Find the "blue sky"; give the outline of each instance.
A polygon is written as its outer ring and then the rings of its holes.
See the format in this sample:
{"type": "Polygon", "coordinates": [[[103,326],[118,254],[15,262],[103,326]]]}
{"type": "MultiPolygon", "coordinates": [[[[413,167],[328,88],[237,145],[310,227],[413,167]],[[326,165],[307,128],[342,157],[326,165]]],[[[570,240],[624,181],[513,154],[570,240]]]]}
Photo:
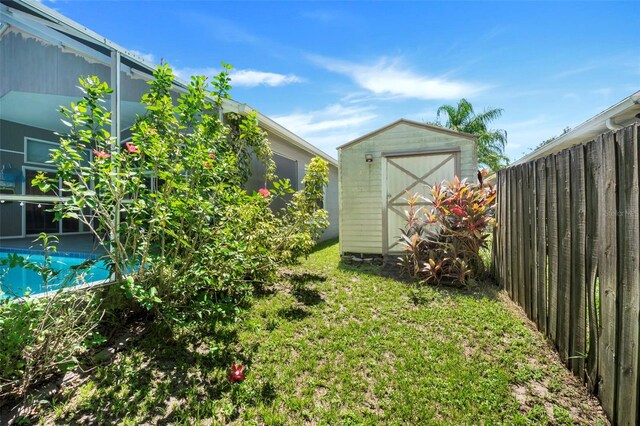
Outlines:
{"type": "Polygon", "coordinates": [[[254,107],[336,158],[336,147],[399,118],[433,122],[438,106],[467,98],[479,112],[490,106],[504,109],[503,117],[492,126],[508,131],[507,155],[516,160],[543,140],[561,133],[563,128],[575,126],[640,89],[640,2],[363,2],[326,2],[304,1],[275,2],[161,1],[57,1],[44,3],[107,38],[156,62],[163,58],[184,78],[194,73],[212,75],[223,61],[235,66],[232,97],[254,107]]]}

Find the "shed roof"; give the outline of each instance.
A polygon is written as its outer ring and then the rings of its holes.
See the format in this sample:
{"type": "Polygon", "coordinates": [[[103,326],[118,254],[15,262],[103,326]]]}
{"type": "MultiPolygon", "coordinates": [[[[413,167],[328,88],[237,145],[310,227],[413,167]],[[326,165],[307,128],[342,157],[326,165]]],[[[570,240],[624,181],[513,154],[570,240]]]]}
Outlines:
{"type": "MultiPolygon", "coordinates": [[[[127,65],[134,65],[146,71],[150,78],[156,65],[98,34],[37,1],[31,0],[18,0],[12,1],[0,0],[3,10],[13,12],[15,20],[22,21],[25,15],[42,25],[67,34],[76,41],[97,50],[102,55],[108,54],[109,51],[118,51],[127,65]]],[[[332,165],[337,167],[337,160],[284,127],[265,115],[258,112],[258,120],[264,128],[284,138],[292,144],[307,152],[322,157],[332,165]]],[[[224,100],[223,109],[229,112],[247,113],[253,110],[250,106],[231,99],[224,100]]],[[[173,81],[178,88],[186,88],[188,83],[176,77],[173,81]]]]}
{"type": "Polygon", "coordinates": [[[422,123],[402,118],[383,127],[366,134],[342,145],[337,148],[339,150],[359,143],[385,131],[402,124],[408,125],[426,130],[465,138],[475,142],[477,140],[477,136],[472,134],[461,132],[446,128],[425,123],[422,123]]]}

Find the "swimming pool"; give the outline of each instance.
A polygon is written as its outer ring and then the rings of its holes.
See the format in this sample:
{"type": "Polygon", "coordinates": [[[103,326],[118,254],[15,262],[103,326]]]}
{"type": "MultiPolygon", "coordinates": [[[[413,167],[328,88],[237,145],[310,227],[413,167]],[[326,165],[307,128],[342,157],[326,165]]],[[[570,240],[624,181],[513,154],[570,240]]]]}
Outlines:
{"type": "MultiPolygon", "coordinates": [[[[42,278],[38,273],[32,270],[18,267],[12,268],[0,265],[0,288],[4,294],[0,297],[6,297],[8,293],[22,296],[28,291],[32,295],[44,294],[48,291],[58,290],[62,284],[68,287],[91,283],[102,282],[109,277],[109,273],[104,262],[100,261],[89,268],[78,271],[77,276],[69,280],[73,273],[72,267],[80,265],[91,256],[85,253],[56,253],[50,256],[52,269],[63,271],[59,275],[50,279],[49,284],[45,289],[42,278]]],[[[29,261],[44,265],[44,257],[42,251],[15,249],[1,249],[0,251],[0,259],[6,259],[10,253],[16,253],[24,257],[29,261]]]]}

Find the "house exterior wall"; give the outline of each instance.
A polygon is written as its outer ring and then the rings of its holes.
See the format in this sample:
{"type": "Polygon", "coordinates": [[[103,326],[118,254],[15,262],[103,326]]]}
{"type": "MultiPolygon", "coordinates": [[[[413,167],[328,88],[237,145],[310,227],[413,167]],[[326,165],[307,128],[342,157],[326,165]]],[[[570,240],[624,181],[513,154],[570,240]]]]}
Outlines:
{"type": "Polygon", "coordinates": [[[339,199],[340,207],[339,224],[341,253],[383,254],[383,212],[386,207],[383,198],[383,184],[382,169],[383,153],[408,152],[456,149],[460,149],[460,178],[475,179],[477,171],[476,143],[468,138],[431,130],[402,122],[385,130],[375,133],[359,142],[339,149],[340,188],[339,199]],[[373,162],[365,162],[365,154],[372,154],[373,162]]]}
{"type": "MultiPolygon", "coordinates": [[[[324,208],[328,211],[330,224],[321,237],[322,241],[338,237],[339,210],[338,209],[338,168],[331,164],[329,166],[329,183],[325,191],[325,197],[324,208]]],[[[267,132],[271,147],[273,152],[280,155],[297,161],[298,169],[298,189],[303,187],[300,182],[305,175],[305,168],[315,156],[315,155],[294,146],[283,138],[271,132],[267,132]]]]}

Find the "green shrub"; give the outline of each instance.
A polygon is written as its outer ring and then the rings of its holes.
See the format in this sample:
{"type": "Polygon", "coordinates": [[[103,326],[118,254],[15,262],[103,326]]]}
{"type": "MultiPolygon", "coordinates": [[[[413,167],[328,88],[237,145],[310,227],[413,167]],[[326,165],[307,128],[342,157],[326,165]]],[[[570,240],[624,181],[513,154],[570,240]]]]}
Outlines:
{"type": "Polygon", "coordinates": [[[63,188],[57,189],[70,195],[70,202],[56,205],[57,218],[73,217],[81,220],[107,249],[106,261],[111,267],[117,284],[142,307],[164,316],[175,317],[195,300],[242,300],[250,294],[254,281],[268,281],[274,274],[278,265],[293,260],[311,249],[319,232],[327,226],[326,213],[318,207],[329,170],[324,160],[316,159],[309,166],[304,189],[294,194],[291,204],[282,215],[276,216],[269,207],[272,197],[287,190],[288,186],[281,182],[256,194],[249,194],[243,189],[250,174],[251,159],[255,157],[267,165],[267,181],[277,182],[266,133],[260,128],[255,112],[243,117],[232,113],[223,119],[220,112],[229,87],[228,67],[210,82],[215,91],[208,92],[209,83],[205,77],[192,77],[187,91],[174,102],[171,93],[174,75],[167,64],[156,68],[149,92],[141,98],[148,112],[133,125],[131,141],[120,147],[113,145],[114,140],[109,133],[110,113],[105,109],[103,99],[111,90],[95,77],[81,78],[80,84],[85,94],[84,99],[62,110],[71,129],[51,158],[59,171],[54,180],[43,176],[37,182],[43,190],[54,189],[58,178],[62,178],[63,188]],[[92,148],[96,159],[89,165],[82,165],[80,151],[92,148]]]}
{"type": "MultiPolygon", "coordinates": [[[[96,344],[101,343],[103,338],[95,330],[104,312],[99,298],[95,292],[65,292],[65,287],[74,278],[80,278],[74,275],[67,276],[60,289],[47,298],[20,297],[10,294],[3,294],[2,282],[0,279],[0,397],[12,394],[21,395],[33,384],[76,365],[77,361],[76,356],[96,344]]],[[[66,271],[55,268],[51,259],[51,253],[55,251],[54,238],[42,233],[39,238],[42,242],[44,249],[44,259],[41,263],[31,262],[19,255],[10,256],[7,260],[3,259],[2,267],[19,267],[37,271],[42,278],[44,287],[47,288],[51,279],[66,271]]]]}
{"type": "Polygon", "coordinates": [[[432,187],[430,200],[417,194],[408,198],[407,223],[401,237],[401,243],[405,250],[405,255],[400,262],[400,266],[412,276],[417,277],[427,283],[449,282],[467,285],[485,274],[485,267],[479,250],[486,248],[489,235],[487,228],[491,225],[495,205],[496,191],[485,178],[488,173],[484,169],[480,174],[478,184],[469,184],[466,180],[460,181],[456,176],[453,181],[437,184],[432,187]],[[428,210],[416,206],[422,200],[427,201],[432,207],[428,210]]]}
{"type": "MultiPolygon", "coordinates": [[[[112,90],[96,77],[82,77],[79,83],[84,95],[81,100],[61,109],[68,132],[61,136],[60,146],[52,151],[51,163],[58,169],[55,178],[40,175],[33,181],[44,193],[49,191],[68,198],[52,207],[57,219],[74,218],[82,222],[104,249],[105,255],[99,260],[108,264],[114,283],[100,298],[88,292],[59,292],[47,299],[3,300],[0,309],[0,379],[20,393],[33,383],[61,369],[91,342],[93,331],[104,310],[115,316],[114,305],[121,306],[123,300],[133,301],[134,308],[179,325],[194,318],[209,322],[215,331],[215,322],[234,318],[257,284],[267,283],[274,279],[279,265],[290,263],[310,252],[323,229],[328,225],[326,212],[319,207],[328,175],[328,163],[316,157],[308,166],[303,189],[293,194],[292,200],[283,212],[275,213],[269,207],[274,198],[292,191],[288,182],[277,179],[269,143],[254,112],[244,116],[220,113],[230,87],[228,66],[210,82],[204,77],[192,77],[187,90],[176,99],[172,96],[173,72],[165,63],[155,70],[149,92],[141,98],[146,111],[131,128],[132,138],[118,147],[110,133],[111,113],[105,108],[105,99],[112,90]],[[274,184],[250,195],[244,188],[251,173],[250,165],[253,158],[263,162],[267,171],[266,181],[274,184]],[[83,161],[86,150],[93,150],[93,161],[88,164],[83,161]]],[[[49,273],[47,268],[40,268],[41,275],[49,273]]]]}

